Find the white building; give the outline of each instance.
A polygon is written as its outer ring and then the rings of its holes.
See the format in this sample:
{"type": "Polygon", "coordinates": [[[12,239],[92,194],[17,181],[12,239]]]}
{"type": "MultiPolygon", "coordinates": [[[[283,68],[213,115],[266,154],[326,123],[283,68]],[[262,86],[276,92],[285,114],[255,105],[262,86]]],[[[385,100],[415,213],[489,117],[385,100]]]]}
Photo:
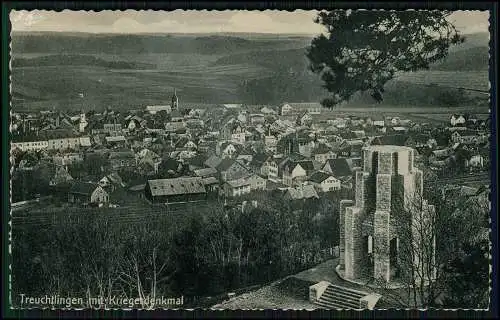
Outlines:
{"type": "Polygon", "coordinates": [[[48,141],[44,140],[40,140],[40,141],[17,142],[12,142],[11,144],[11,148],[12,150],[17,148],[18,149],[22,151],[36,151],[46,149],[48,148],[48,141]]]}

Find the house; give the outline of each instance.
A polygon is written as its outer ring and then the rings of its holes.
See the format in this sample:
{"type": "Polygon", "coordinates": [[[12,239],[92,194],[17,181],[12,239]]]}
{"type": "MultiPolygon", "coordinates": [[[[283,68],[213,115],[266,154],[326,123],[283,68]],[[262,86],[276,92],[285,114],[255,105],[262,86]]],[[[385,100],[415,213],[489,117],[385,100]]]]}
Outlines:
{"type": "Polygon", "coordinates": [[[215,155],[213,155],[207,159],[204,163],[204,164],[206,167],[215,168],[222,162],[222,158],[219,157],[215,155]]]}
{"type": "Polygon", "coordinates": [[[393,117],[390,119],[390,123],[392,126],[396,126],[400,125],[400,121],[401,121],[400,117],[393,117]]]}
{"type": "Polygon", "coordinates": [[[414,148],[420,148],[424,147],[435,148],[437,145],[437,141],[428,134],[414,134],[409,136],[405,142],[405,145],[414,148]]]}
{"type": "Polygon", "coordinates": [[[119,174],[117,172],[113,172],[111,173],[106,175],[100,180],[99,180],[98,184],[106,190],[108,189],[112,191],[117,187],[125,187],[126,185],[119,174]]]}
{"type": "Polygon", "coordinates": [[[223,186],[224,195],[227,197],[236,197],[251,193],[251,184],[248,178],[246,177],[239,177],[241,178],[226,181],[223,186]]]}
{"type": "Polygon", "coordinates": [[[262,114],[267,115],[276,115],[277,113],[276,111],[270,108],[265,106],[266,107],[261,108],[260,111],[262,114]]]}
{"type": "Polygon", "coordinates": [[[444,149],[434,150],[430,153],[429,157],[429,161],[430,165],[434,168],[439,168],[447,166],[450,162],[451,157],[453,154],[453,149],[451,148],[446,148],[444,149]]]}
{"type": "Polygon", "coordinates": [[[233,118],[233,119],[229,120],[224,126],[221,131],[221,137],[223,140],[227,140],[242,144],[244,144],[246,140],[246,131],[241,122],[233,118]]]}
{"type": "Polygon", "coordinates": [[[236,157],[241,149],[241,145],[239,145],[235,143],[224,141],[217,143],[216,150],[216,155],[224,159],[225,158],[236,158],[236,157]]]}
{"type": "Polygon", "coordinates": [[[262,165],[260,170],[260,174],[265,177],[272,181],[278,181],[279,177],[279,164],[281,159],[278,157],[272,156],[268,156],[267,158],[262,165]]]}
{"type": "Polygon", "coordinates": [[[308,181],[310,181],[312,185],[322,192],[327,192],[336,191],[341,189],[341,181],[335,178],[331,173],[322,171],[316,171],[309,177],[308,181]]]}
{"type": "Polygon", "coordinates": [[[282,104],[280,109],[281,111],[281,115],[285,116],[288,115],[297,115],[305,111],[309,112],[311,114],[321,114],[323,108],[320,103],[311,102],[309,103],[286,103],[282,104]]]}
{"type": "Polygon", "coordinates": [[[182,132],[184,132],[186,129],[186,122],[182,121],[176,121],[178,122],[171,121],[166,123],[165,124],[165,131],[169,133],[182,132]]]}
{"type": "MultiPolygon", "coordinates": [[[[266,160],[268,159],[269,155],[264,153],[257,153],[255,154],[254,154],[251,160],[248,164],[248,168],[253,172],[259,174],[261,174],[261,169],[266,160]]],[[[267,177],[267,173],[265,176],[267,177]]]]}
{"type": "Polygon", "coordinates": [[[151,114],[153,115],[161,111],[164,111],[168,113],[171,113],[172,109],[170,105],[152,105],[150,106],[146,106],[146,111],[151,114]]]}
{"type": "Polygon", "coordinates": [[[453,126],[461,126],[465,125],[466,121],[466,120],[464,116],[465,115],[453,114],[450,119],[450,125],[453,126]]]}
{"type": "Polygon", "coordinates": [[[180,177],[180,178],[148,180],[144,189],[145,197],[148,200],[153,203],[177,203],[196,202],[206,200],[207,194],[204,181],[201,177],[180,177]]]}
{"type": "Polygon", "coordinates": [[[478,155],[472,155],[470,159],[466,161],[466,166],[470,168],[483,168],[485,163],[484,158],[482,155],[476,154],[478,155]]]}
{"type": "Polygon", "coordinates": [[[343,158],[340,158],[336,159],[329,159],[324,165],[322,169],[322,171],[324,171],[330,173],[336,178],[340,180],[344,180],[352,176],[352,170],[347,159],[343,158]]]}
{"type": "Polygon", "coordinates": [[[161,157],[156,153],[146,148],[144,149],[143,149],[135,155],[136,159],[136,163],[137,165],[146,164],[150,165],[154,170],[155,173],[159,172],[158,171],[159,166],[162,161],[161,157]]]}
{"type": "Polygon", "coordinates": [[[127,120],[126,124],[126,128],[131,131],[139,129],[143,126],[145,120],[140,117],[136,116],[133,116],[127,120]]]}
{"type": "Polygon", "coordinates": [[[288,104],[286,103],[282,105],[280,109],[280,114],[284,116],[293,114],[293,108],[288,104]]]}
{"type": "Polygon", "coordinates": [[[88,204],[93,203],[100,204],[109,202],[109,194],[100,186],[96,183],[77,181],[76,180],[69,191],[68,200],[71,203],[81,203],[88,204]]]}
{"type": "Polygon", "coordinates": [[[259,175],[254,173],[248,177],[247,178],[250,183],[250,187],[252,191],[257,190],[265,190],[266,188],[266,184],[267,180],[259,175]]]}
{"type": "Polygon", "coordinates": [[[395,126],[391,128],[391,131],[397,133],[405,133],[409,130],[408,129],[407,127],[399,126],[395,126]]]}
{"type": "Polygon", "coordinates": [[[122,124],[118,123],[104,123],[103,125],[103,129],[102,131],[103,133],[114,134],[122,132],[123,128],[122,129],[122,124]]]}
{"type": "Polygon", "coordinates": [[[316,162],[323,163],[330,159],[336,159],[337,157],[337,153],[335,152],[329,147],[324,143],[321,143],[317,144],[313,150],[312,149],[311,155],[316,162]]]}
{"type": "Polygon", "coordinates": [[[266,152],[275,153],[277,152],[277,148],[278,140],[274,135],[266,135],[264,138],[264,142],[266,152]]]}
{"type": "Polygon", "coordinates": [[[64,153],[60,154],[57,154],[52,157],[54,164],[64,166],[70,165],[83,162],[84,160],[83,155],[80,153],[64,153]]]}
{"type": "Polygon", "coordinates": [[[80,147],[80,138],[78,137],[67,137],[63,138],[49,139],[47,149],[52,150],[61,150],[72,149],[76,149],[80,147]]]}
{"type": "Polygon", "coordinates": [[[183,167],[182,163],[173,158],[168,155],[164,155],[162,159],[160,164],[158,166],[158,171],[162,173],[162,175],[166,175],[165,174],[169,177],[181,173],[183,167]]]}
{"type": "Polygon", "coordinates": [[[90,137],[86,136],[85,137],[81,137],[79,138],[80,140],[80,146],[83,147],[91,147],[92,145],[90,137]]]}
{"type": "Polygon", "coordinates": [[[43,139],[38,140],[24,141],[19,141],[19,140],[11,142],[11,146],[12,150],[17,148],[18,149],[22,151],[34,151],[46,149],[48,148],[48,141],[43,139]]]}
{"type": "Polygon", "coordinates": [[[299,114],[297,118],[296,123],[301,126],[310,126],[312,123],[313,119],[310,113],[306,110],[307,111],[304,111],[300,114],[299,114]]]}
{"type": "Polygon", "coordinates": [[[122,135],[118,135],[120,136],[109,136],[105,137],[105,140],[108,145],[112,145],[125,146],[127,142],[127,139],[122,135]]]}
{"type": "Polygon", "coordinates": [[[119,169],[125,167],[132,167],[136,165],[136,159],[135,155],[133,151],[112,151],[109,155],[108,159],[111,166],[114,170],[119,169]]]}
{"type": "Polygon", "coordinates": [[[376,115],[368,117],[365,120],[366,125],[382,128],[386,126],[386,125],[384,117],[379,115],[376,115]]]}
{"type": "Polygon", "coordinates": [[[49,183],[50,186],[54,186],[60,184],[73,181],[74,180],[72,176],[70,175],[65,166],[56,166],[55,174],[49,183]]]}
{"type": "Polygon", "coordinates": [[[249,175],[250,171],[242,164],[240,162],[233,159],[224,159],[217,165],[216,169],[220,175],[221,181],[225,181],[234,180],[249,175]]]}
{"type": "Polygon", "coordinates": [[[292,186],[298,183],[305,181],[307,177],[314,171],[314,163],[310,160],[294,161],[290,160],[284,165],[283,176],[283,184],[288,186],[292,186]]]}
{"type": "Polygon", "coordinates": [[[377,136],[372,140],[371,145],[388,145],[405,146],[408,136],[404,134],[394,134],[392,135],[377,136]]]}
{"type": "Polygon", "coordinates": [[[242,104],[223,104],[223,107],[227,110],[237,110],[241,108],[242,106],[242,104]]]}
{"type": "Polygon", "coordinates": [[[477,144],[481,142],[484,142],[485,138],[484,137],[479,135],[477,131],[469,130],[466,130],[462,131],[454,131],[451,135],[451,141],[455,143],[460,142],[458,143],[469,144],[477,144]]]}
{"type": "Polygon", "coordinates": [[[209,176],[208,177],[204,177],[202,178],[205,185],[205,187],[208,193],[216,193],[219,189],[219,182],[216,177],[209,176]]]}
{"type": "Polygon", "coordinates": [[[284,196],[284,200],[287,201],[305,200],[312,199],[319,199],[319,197],[313,185],[301,185],[294,188],[288,188],[284,196]]]}
{"type": "Polygon", "coordinates": [[[196,176],[204,178],[211,177],[216,177],[217,173],[217,170],[214,168],[200,168],[202,169],[197,169],[192,172],[196,175],[196,176]]]}
{"type": "Polygon", "coordinates": [[[261,124],[265,122],[265,115],[261,113],[257,114],[250,114],[249,119],[251,124],[261,124]]]}

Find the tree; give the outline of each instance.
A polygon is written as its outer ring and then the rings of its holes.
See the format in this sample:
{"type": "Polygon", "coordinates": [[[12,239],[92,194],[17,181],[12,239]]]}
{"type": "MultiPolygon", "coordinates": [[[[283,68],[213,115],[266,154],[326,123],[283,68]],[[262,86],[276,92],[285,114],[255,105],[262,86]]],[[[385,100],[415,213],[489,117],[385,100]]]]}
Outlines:
{"type": "Polygon", "coordinates": [[[447,56],[449,47],[465,40],[451,23],[446,18],[452,13],[445,11],[396,11],[335,10],[319,12],[315,22],[326,27],[326,35],[322,34],[314,38],[307,53],[312,71],[321,75],[325,88],[333,95],[322,102],[325,107],[331,108],[340,103],[348,100],[358,91],[371,91],[373,97],[378,103],[383,100],[384,85],[395,76],[396,72],[404,72],[428,69],[431,63],[438,61],[447,56]]]}
{"type": "Polygon", "coordinates": [[[391,211],[391,223],[396,230],[399,241],[396,265],[400,273],[397,281],[403,284],[403,292],[390,290],[383,281],[377,282],[382,285],[381,292],[389,303],[408,308],[423,307],[437,307],[440,299],[440,307],[469,308],[486,307],[488,302],[489,266],[488,214],[489,210],[488,200],[484,192],[473,197],[443,198],[437,188],[426,192],[429,196],[428,203],[434,203],[434,207],[425,207],[422,195],[418,192],[412,196],[395,195],[395,210],[391,211]]]}

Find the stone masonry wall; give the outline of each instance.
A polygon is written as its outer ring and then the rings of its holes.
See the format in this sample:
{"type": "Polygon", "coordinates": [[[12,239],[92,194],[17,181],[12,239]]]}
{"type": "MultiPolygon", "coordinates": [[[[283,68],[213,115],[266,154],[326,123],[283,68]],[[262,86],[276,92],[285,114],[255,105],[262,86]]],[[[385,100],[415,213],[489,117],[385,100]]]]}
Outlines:
{"type": "Polygon", "coordinates": [[[376,280],[382,279],[388,282],[390,281],[390,238],[391,240],[390,231],[390,215],[388,211],[384,211],[376,210],[374,217],[374,230],[373,245],[374,267],[374,271],[373,275],[376,280]]]}
{"type": "Polygon", "coordinates": [[[341,200],[340,204],[339,221],[340,236],[339,249],[340,252],[339,263],[342,269],[344,269],[345,265],[345,215],[347,207],[350,207],[354,205],[354,202],[351,200],[341,200]]]}
{"type": "Polygon", "coordinates": [[[363,259],[365,255],[363,251],[363,238],[361,232],[361,227],[362,219],[361,221],[362,210],[361,208],[353,207],[347,207],[345,217],[345,277],[349,279],[355,279],[361,276],[361,272],[363,268],[363,259]]]}
{"type": "MultiPolygon", "coordinates": [[[[346,279],[355,279],[362,276],[361,272],[366,268],[366,254],[364,250],[362,230],[362,223],[366,215],[374,213],[373,228],[373,253],[374,265],[373,274],[376,279],[382,279],[389,282],[391,273],[390,258],[390,240],[397,236],[397,231],[391,224],[391,210],[398,208],[393,202],[397,196],[405,198],[402,202],[406,203],[408,197],[413,197],[416,191],[421,194],[423,187],[422,172],[413,167],[413,161],[414,153],[412,149],[406,147],[390,146],[373,146],[363,149],[363,170],[355,171],[355,201],[343,200],[340,204],[340,265],[344,267],[346,279]]],[[[415,235],[412,242],[421,240],[415,235]]],[[[425,259],[435,259],[433,255],[425,259]]]]}

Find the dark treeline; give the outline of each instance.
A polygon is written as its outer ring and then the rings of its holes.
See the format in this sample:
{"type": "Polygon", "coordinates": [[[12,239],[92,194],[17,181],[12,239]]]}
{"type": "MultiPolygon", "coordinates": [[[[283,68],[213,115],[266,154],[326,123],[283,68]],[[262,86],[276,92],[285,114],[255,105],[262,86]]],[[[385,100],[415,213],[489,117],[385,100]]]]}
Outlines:
{"type": "Polygon", "coordinates": [[[68,54],[53,54],[55,55],[50,55],[26,59],[27,58],[14,58],[12,61],[12,68],[21,67],[57,66],[75,66],[98,67],[102,67],[112,69],[146,69],[156,67],[152,64],[135,62],[119,61],[108,61],[92,55],[68,54]]]}
{"type": "Polygon", "coordinates": [[[327,199],[304,204],[304,210],[290,210],[276,202],[274,209],[246,208],[225,208],[217,203],[209,207],[188,207],[183,215],[165,214],[139,224],[121,223],[98,211],[83,215],[59,216],[56,224],[44,228],[23,226],[14,227],[12,246],[12,274],[13,303],[17,305],[19,293],[84,297],[113,295],[127,297],[143,297],[183,295],[188,299],[201,296],[210,296],[252,285],[265,283],[305,269],[330,258],[330,249],[338,239],[337,229],[338,213],[333,202],[327,199]]]}

